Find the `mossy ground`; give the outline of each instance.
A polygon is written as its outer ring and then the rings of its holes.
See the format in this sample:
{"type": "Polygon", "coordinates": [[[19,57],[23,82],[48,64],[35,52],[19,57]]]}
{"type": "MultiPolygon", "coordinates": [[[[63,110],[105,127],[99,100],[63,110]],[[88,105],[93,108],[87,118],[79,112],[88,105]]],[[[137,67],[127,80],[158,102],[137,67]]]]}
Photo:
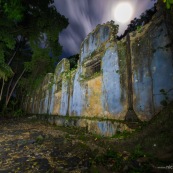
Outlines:
{"type": "Polygon", "coordinates": [[[104,173],[123,172],[133,173],[141,172],[145,173],[152,172],[169,172],[173,171],[173,130],[172,126],[173,122],[173,104],[171,104],[167,107],[148,123],[143,123],[139,124],[135,132],[131,134],[126,132],[117,134],[113,137],[104,137],[97,135],[86,133],[86,129],[83,129],[71,127],[59,127],[50,125],[45,122],[34,119],[24,118],[17,120],[2,120],[0,123],[0,172],[78,172],[104,173]]]}

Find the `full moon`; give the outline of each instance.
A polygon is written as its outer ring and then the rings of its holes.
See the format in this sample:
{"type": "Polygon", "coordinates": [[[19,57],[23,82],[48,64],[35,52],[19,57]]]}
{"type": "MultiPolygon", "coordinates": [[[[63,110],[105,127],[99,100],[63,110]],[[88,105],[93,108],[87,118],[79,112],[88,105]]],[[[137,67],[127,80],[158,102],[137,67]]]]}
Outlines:
{"type": "Polygon", "coordinates": [[[126,2],[122,3],[119,3],[115,8],[115,10],[114,15],[116,20],[121,23],[125,23],[129,21],[131,19],[133,12],[132,6],[128,3],[126,2]]]}

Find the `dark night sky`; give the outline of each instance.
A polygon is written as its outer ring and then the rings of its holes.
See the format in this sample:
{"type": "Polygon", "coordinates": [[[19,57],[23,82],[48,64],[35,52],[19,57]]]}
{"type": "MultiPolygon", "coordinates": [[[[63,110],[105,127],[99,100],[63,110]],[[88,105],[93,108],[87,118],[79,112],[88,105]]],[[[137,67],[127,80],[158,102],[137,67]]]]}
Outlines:
{"type": "Polygon", "coordinates": [[[98,24],[102,24],[108,22],[106,21],[114,20],[115,22],[116,23],[120,25],[119,28],[119,33],[123,33],[123,32],[126,28],[128,23],[124,24],[121,24],[115,21],[114,13],[116,5],[120,2],[129,2],[132,6],[134,11],[131,20],[135,17],[139,17],[141,13],[148,9],[152,7],[154,3],[154,1],[148,0],[53,0],[55,1],[55,5],[58,11],[69,19],[69,24],[67,28],[60,35],[60,43],[63,47],[63,51],[62,58],[70,56],[79,53],[81,43],[84,39],[97,25],[98,24]]]}

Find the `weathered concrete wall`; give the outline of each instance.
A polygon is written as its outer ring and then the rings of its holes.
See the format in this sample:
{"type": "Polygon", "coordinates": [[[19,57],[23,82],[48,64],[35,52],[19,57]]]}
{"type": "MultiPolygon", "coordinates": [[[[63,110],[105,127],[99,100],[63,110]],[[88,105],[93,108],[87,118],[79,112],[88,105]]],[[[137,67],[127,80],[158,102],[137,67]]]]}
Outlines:
{"type": "MultiPolygon", "coordinates": [[[[77,72],[74,78],[73,92],[71,96],[73,101],[70,111],[70,115],[84,116],[95,117],[101,117],[119,119],[124,119],[125,115],[127,111],[126,100],[126,91],[122,89],[125,88],[120,81],[121,75],[119,72],[121,68],[120,65],[117,50],[117,44],[115,39],[117,31],[117,26],[110,23],[101,26],[100,25],[91,33],[88,36],[84,41],[81,46],[81,51],[79,65],[77,72]],[[87,73],[92,69],[92,65],[98,63],[100,60],[100,71],[90,74],[87,73]]],[[[126,71],[123,72],[126,73],[126,71]]]]}
{"type": "Polygon", "coordinates": [[[35,92],[34,90],[33,93],[34,94],[26,96],[26,100],[24,104],[25,108],[25,109],[28,113],[45,114],[49,113],[50,99],[50,83],[53,79],[53,75],[52,73],[48,73],[45,77],[42,83],[35,92]]]}
{"type": "Polygon", "coordinates": [[[48,117],[40,117],[44,120],[47,119],[50,124],[54,124],[58,126],[79,127],[85,128],[87,132],[88,132],[101,135],[102,136],[112,136],[116,134],[117,133],[125,131],[130,132],[134,131],[132,130],[134,129],[129,128],[127,124],[115,121],[105,120],[92,120],[85,118],[75,118],[77,117],[68,118],[57,116],[50,116],[48,117]]]}
{"type": "Polygon", "coordinates": [[[63,59],[57,66],[54,74],[50,73],[46,75],[40,87],[38,87],[37,91],[33,92],[33,96],[29,97],[26,98],[25,108],[28,113],[45,114],[52,114],[67,115],[68,111],[69,89],[69,79],[67,76],[67,71],[69,71],[70,65],[68,60],[67,59],[63,59]]]}
{"type": "Polygon", "coordinates": [[[107,112],[107,114],[112,115],[111,118],[120,119],[124,119],[125,116],[127,111],[127,92],[125,84],[126,84],[126,81],[122,82],[122,72],[125,76],[127,75],[127,71],[125,69],[123,72],[123,68],[120,63],[121,62],[121,58],[119,58],[118,53],[117,43],[114,43],[114,46],[113,44],[109,46],[104,55],[102,59],[103,78],[102,81],[102,102],[104,110],[104,112],[107,112]]]}
{"type": "Polygon", "coordinates": [[[116,33],[117,33],[117,29],[112,24],[112,26],[108,24],[109,25],[98,25],[94,31],[87,36],[81,45],[80,59],[80,63],[86,62],[85,61],[93,56],[93,54],[99,51],[104,51],[105,45],[105,43],[110,41],[110,39],[113,39],[113,41],[116,33]],[[113,36],[112,37],[112,38],[109,37],[113,36]]]}
{"type": "Polygon", "coordinates": [[[51,84],[53,81],[53,75],[54,74],[50,73],[46,75],[41,86],[40,88],[39,86],[39,88],[34,95],[33,100],[33,108],[32,113],[47,114],[49,113],[50,109],[50,102],[51,102],[50,98],[52,90],[51,89],[51,84]]]}
{"type": "Polygon", "coordinates": [[[63,59],[57,66],[55,70],[54,79],[54,83],[52,89],[54,94],[52,94],[52,108],[50,114],[56,114],[63,115],[67,115],[68,109],[69,90],[69,80],[67,76],[67,72],[69,71],[70,65],[68,60],[67,59],[63,59]]]}
{"type": "MultiPolygon", "coordinates": [[[[132,67],[133,71],[132,75],[133,81],[133,90],[134,110],[141,120],[148,120],[152,118],[154,114],[158,113],[162,108],[161,102],[165,99],[165,95],[160,92],[162,90],[169,91],[173,86],[173,57],[171,47],[172,42],[169,36],[168,38],[168,33],[166,25],[163,17],[159,18],[154,18],[149,24],[145,25],[140,33],[131,33],[131,45],[132,67]]],[[[173,91],[168,93],[169,100],[173,100],[173,91]]]]}
{"type": "MultiPolygon", "coordinates": [[[[106,118],[120,120],[126,119],[129,115],[133,114],[141,120],[149,120],[164,107],[161,103],[173,100],[173,74],[173,63],[172,38],[168,29],[167,24],[162,15],[156,13],[156,14],[150,23],[142,27],[140,31],[133,32],[125,38],[119,41],[116,40],[117,26],[110,22],[102,25],[98,25],[94,31],[88,35],[81,45],[80,59],[76,70],[71,72],[69,68],[69,63],[67,59],[63,59],[57,66],[54,74],[48,74],[40,88],[34,93],[34,97],[30,96],[26,99],[25,105],[27,112],[43,114],[43,113],[84,117],[106,118]]],[[[109,124],[110,123],[98,123],[94,127],[104,132],[109,124]]],[[[95,123],[92,122],[87,125],[95,123]]]]}

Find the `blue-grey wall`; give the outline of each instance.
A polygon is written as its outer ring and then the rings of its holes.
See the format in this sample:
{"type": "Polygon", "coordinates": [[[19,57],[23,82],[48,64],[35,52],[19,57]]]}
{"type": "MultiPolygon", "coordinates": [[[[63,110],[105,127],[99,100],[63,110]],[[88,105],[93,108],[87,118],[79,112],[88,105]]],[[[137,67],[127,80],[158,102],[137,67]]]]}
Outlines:
{"type": "Polygon", "coordinates": [[[134,33],[131,34],[131,48],[133,75],[132,74],[133,80],[133,91],[134,109],[139,118],[143,120],[149,120],[163,108],[161,103],[165,100],[166,96],[169,96],[167,102],[173,100],[173,92],[170,92],[166,95],[164,95],[159,91],[162,90],[169,91],[173,86],[173,57],[171,47],[171,41],[169,37],[165,23],[163,19],[154,18],[155,24],[150,23],[143,28],[142,32],[136,33],[135,37],[132,36],[134,33]]]}
{"type": "MultiPolygon", "coordinates": [[[[28,112],[41,114],[45,113],[62,115],[95,117],[110,118],[120,120],[124,120],[126,117],[129,110],[133,109],[136,116],[141,120],[149,120],[163,108],[163,101],[168,103],[173,100],[173,64],[172,43],[164,20],[156,15],[151,22],[144,26],[143,26],[141,31],[137,31],[130,33],[130,43],[126,42],[126,37],[120,41],[116,41],[117,26],[109,22],[106,24],[98,25],[94,31],[88,35],[81,45],[80,59],[76,71],[72,73],[70,71],[69,61],[67,59],[63,59],[57,66],[52,80],[51,75],[46,76],[44,82],[39,88],[40,92],[34,92],[33,96],[28,96],[25,103],[25,108],[28,112]],[[95,77],[94,75],[89,78],[86,77],[87,69],[87,64],[94,62],[99,60],[101,61],[101,70],[95,77]],[[57,92],[57,82],[62,80],[62,89],[57,92]],[[161,92],[159,91],[165,91],[165,93],[161,92]]],[[[99,123],[98,126],[102,132],[106,128],[104,123],[99,123]]]]}

